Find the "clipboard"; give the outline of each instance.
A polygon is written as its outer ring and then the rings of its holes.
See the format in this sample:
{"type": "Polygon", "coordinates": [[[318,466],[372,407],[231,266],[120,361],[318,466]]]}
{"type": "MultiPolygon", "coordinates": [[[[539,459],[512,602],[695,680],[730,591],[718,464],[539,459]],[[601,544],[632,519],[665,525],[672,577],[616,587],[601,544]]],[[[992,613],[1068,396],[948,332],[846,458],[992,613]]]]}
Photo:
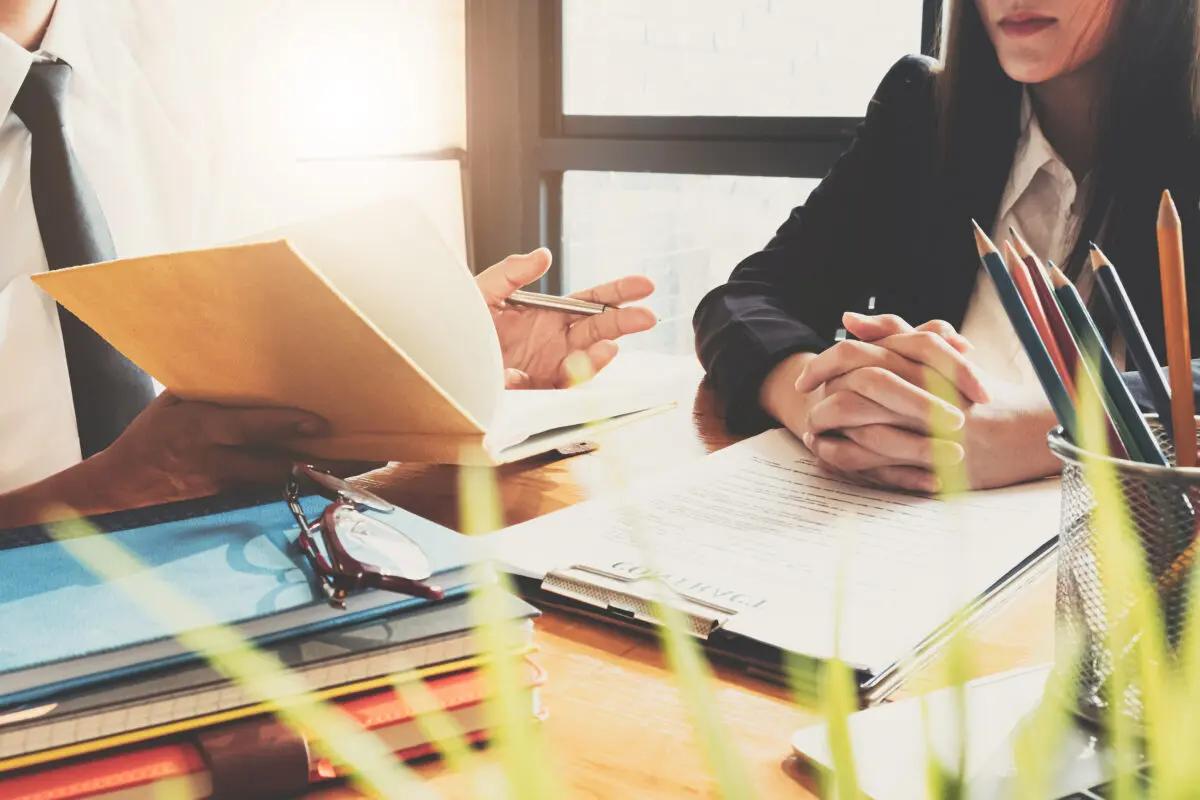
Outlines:
{"type": "MultiPolygon", "coordinates": [[[[659,636],[663,623],[655,611],[654,586],[663,586],[671,593],[672,606],[685,617],[688,633],[699,641],[704,651],[713,661],[748,675],[778,685],[788,686],[797,696],[817,700],[822,659],[800,653],[794,653],[727,628],[740,611],[677,590],[663,583],[655,584],[651,576],[635,578],[589,564],[577,563],[548,571],[542,579],[521,575],[512,576],[521,594],[537,606],[559,610],[621,627],[643,635],[659,636]]],[[[866,708],[884,701],[894,694],[906,679],[933,661],[957,631],[952,620],[935,630],[904,658],[879,671],[863,665],[850,663],[858,690],[860,707],[866,708]]],[[[963,611],[968,624],[974,624],[996,612],[1053,568],[1056,562],[1057,540],[1053,538],[1017,565],[963,611]]]]}

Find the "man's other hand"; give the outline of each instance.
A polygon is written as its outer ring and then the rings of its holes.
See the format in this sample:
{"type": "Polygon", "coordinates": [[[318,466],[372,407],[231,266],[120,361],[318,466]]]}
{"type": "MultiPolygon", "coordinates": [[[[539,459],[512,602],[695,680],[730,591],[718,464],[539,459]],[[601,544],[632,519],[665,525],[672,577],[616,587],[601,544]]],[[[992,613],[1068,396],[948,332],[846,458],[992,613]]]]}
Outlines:
{"type": "Polygon", "coordinates": [[[212,494],[224,489],[254,484],[283,486],[294,459],[283,443],[290,439],[324,434],[329,427],[321,417],[299,410],[279,408],[235,408],[200,402],[183,401],[167,392],[155,399],[129,426],[111,446],[84,463],[119,496],[113,498],[114,507],[130,507],[212,494]]]}
{"type": "Polygon", "coordinates": [[[566,364],[568,357],[577,352],[586,355],[593,373],[606,366],[617,355],[617,338],[654,328],[656,316],[647,308],[639,306],[617,307],[647,298],[654,290],[654,284],[644,276],[628,276],[570,295],[576,298],[611,306],[610,310],[591,316],[521,306],[505,302],[513,292],[539,279],[550,267],[551,255],[548,249],[540,248],[528,254],[510,256],[479,274],[475,280],[492,314],[502,350],[507,388],[562,388],[572,383],[566,364]]]}

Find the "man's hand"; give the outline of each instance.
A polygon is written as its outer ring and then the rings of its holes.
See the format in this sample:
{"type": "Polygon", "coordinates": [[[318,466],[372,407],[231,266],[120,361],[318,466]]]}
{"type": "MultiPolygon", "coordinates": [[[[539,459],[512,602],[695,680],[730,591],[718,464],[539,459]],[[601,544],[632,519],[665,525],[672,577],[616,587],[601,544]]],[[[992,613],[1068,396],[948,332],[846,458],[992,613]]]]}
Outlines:
{"type": "MultiPolygon", "coordinates": [[[[599,371],[615,357],[618,349],[615,340],[622,336],[652,329],[656,321],[654,314],[645,307],[616,308],[594,316],[583,316],[550,310],[530,308],[507,303],[506,299],[515,291],[539,279],[551,266],[551,254],[544,247],[527,254],[510,256],[479,274],[475,280],[492,314],[502,349],[507,388],[552,388],[569,386],[570,381],[565,362],[572,353],[581,352],[589,359],[593,373],[599,371]]],[[[643,299],[654,291],[653,282],[642,276],[629,276],[571,295],[577,298],[615,307],[643,299]]]]}
{"type": "Polygon", "coordinates": [[[328,424],[318,416],[299,410],[274,408],[234,408],[205,403],[183,401],[166,392],[150,404],[111,446],[83,464],[95,471],[117,496],[109,501],[116,507],[129,507],[212,494],[219,490],[252,484],[283,485],[294,459],[281,444],[285,440],[326,433],[328,424]]]}

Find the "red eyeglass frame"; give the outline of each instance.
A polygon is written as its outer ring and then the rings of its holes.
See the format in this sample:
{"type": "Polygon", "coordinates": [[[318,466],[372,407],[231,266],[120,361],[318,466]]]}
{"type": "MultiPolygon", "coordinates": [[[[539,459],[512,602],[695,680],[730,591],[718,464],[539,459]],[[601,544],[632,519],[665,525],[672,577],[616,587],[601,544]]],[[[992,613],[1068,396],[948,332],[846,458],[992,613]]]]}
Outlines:
{"type": "Polygon", "coordinates": [[[308,465],[295,464],[283,495],[300,529],[296,543],[307,558],[331,604],[343,610],[346,606],[346,598],[350,592],[371,588],[419,597],[434,601],[443,599],[444,591],[441,587],[416,579],[390,574],[378,566],[355,558],[345,547],[337,532],[337,515],[345,510],[361,516],[366,509],[386,512],[393,509],[392,505],[372,494],[352,487],[337,477],[308,465]],[[299,502],[301,481],[308,483],[322,496],[333,501],[315,521],[309,521],[299,502]],[[313,533],[321,535],[329,559],[317,544],[313,533]]]}

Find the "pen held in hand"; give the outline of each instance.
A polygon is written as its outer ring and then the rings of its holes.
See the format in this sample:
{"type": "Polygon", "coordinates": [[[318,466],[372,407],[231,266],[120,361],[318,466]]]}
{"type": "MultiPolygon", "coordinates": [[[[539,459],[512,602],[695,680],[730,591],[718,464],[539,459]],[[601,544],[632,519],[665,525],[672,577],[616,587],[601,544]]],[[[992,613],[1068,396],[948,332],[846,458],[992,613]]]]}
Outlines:
{"type": "Polygon", "coordinates": [[[612,306],[571,298],[519,290],[513,292],[505,302],[527,307],[558,311],[587,316],[597,315],[613,308],[612,306]]]}

